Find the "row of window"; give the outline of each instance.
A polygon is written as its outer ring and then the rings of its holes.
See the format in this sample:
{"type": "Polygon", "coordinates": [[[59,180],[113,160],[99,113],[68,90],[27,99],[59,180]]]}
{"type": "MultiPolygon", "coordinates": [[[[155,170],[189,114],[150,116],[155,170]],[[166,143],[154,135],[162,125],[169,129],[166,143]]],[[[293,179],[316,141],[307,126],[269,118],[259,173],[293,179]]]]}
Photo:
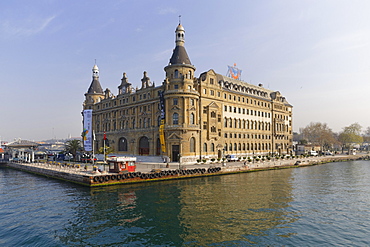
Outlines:
{"type": "MultiPolygon", "coordinates": [[[[224,150],[227,151],[271,151],[271,143],[231,143],[227,144],[227,142],[224,146],[224,150]]],[[[213,143],[210,144],[210,148],[208,151],[208,144],[204,142],[203,147],[203,152],[214,152],[215,150],[215,144],[213,143]]],[[[190,152],[195,152],[196,142],[196,138],[192,137],[189,142],[190,146],[190,152]]],[[[286,143],[282,143],[280,144],[276,144],[275,149],[281,148],[286,149],[290,146],[286,143]]]]}
{"type": "MultiPolygon", "coordinates": [[[[181,73],[176,69],[174,72],[174,74],[171,74],[170,76],[171,80],[173,78],[182,78],[183,76],[183,74],[181,73]]],[[[191,70],[189,70],[184,76],[187,79],[191,79],[193,78],[193,74],[191,70]]]]}
{"type": "Polygon", "coordinates": [[[248,120],[240,119],[224,118],[224,127],[227,128],[227,127],[232,128],[246,129],[265,130],[270,131],[271,129],[271,123],[267,122],[248,120]]]}
{"type": "MultiPolygon", "coordinates": [[[[231,82],[226,81],[225,83],[224,81],[224,87],[230,90],[238,91],[239,92],[246,93],[263,97],[268,97],[269,95],[267,92],[263,91],[253,88],[248,87],[243,85],[235,84],[231,82]]],[[[262,84],[258,85],[262,87],[262,84]]]]}
{"type": "Polygon", "coordinates": [[[237,138],[250,139],[248,138],[255,139],[271,139],[271,135],[252,134],[244,134],[238,133],[240,134],[234,133],[225,133],[224,136],[226,138],[237,138]]]}
{"type": "Polygon", "coordinates": [[[269,112],[265,112],[253,110],[245,109],[246,108],[234,107],[225,105],[224,107],[224,111],[227,112],[229,111],[230,112],[242,114],[258,116],[269,118],[271,117],[271,114],[269,112]]]}

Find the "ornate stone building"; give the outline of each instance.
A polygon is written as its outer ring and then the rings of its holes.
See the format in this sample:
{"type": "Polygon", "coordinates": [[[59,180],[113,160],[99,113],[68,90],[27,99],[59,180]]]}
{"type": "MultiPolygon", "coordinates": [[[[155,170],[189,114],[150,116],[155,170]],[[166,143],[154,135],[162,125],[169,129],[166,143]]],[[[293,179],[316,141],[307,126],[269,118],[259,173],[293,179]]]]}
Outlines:
{"type": "Polygon", "coordinates": [[[103,146],[103,137],[106,133],[106,144],[114,149],[116,153],[136,155],[161,155],[170,157],[170,161],[193,162],[204,157],[215,158],[220,158],[227,154],[235,154],[240,157],[247,157],[277,153],[290,153],[292,149],[292,106],[278,91],[274,91],[264,88],[261,84],[257,86],[219,74],[212,70],[201,73],[199,77],[195,77],[195,66],[191,64],[190,60],[185,48],[185,30],[180,23],[176,29],[176,45],[168,65],[164,68],[166,76],[162,84],[157,86],[153,84],[145,71],[139,89],[134,89],[124,72],[116,96],[108,89],[103,91],[99,81],[99,71],[97,65],[93,66],[93,80],[85,96],[83,109],[93,109],[93,128],[96,134],[95,149],[103,146]],[[163,127],[165,149],[161,150],[160,131],[161,119],[165,120],[163,127]]]}

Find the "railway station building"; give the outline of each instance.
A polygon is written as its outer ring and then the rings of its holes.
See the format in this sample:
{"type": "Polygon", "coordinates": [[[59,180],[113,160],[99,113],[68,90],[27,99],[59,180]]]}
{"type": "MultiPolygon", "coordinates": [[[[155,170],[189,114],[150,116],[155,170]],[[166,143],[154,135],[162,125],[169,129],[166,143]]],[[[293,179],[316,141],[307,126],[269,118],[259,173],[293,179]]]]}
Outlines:
{"type": "Polygon", "coordinates": [[[292,106],[280,92],[264,88],[262,84],[254,85],[240,80],[236,74],[222,75],[211,69],[196,76],[196,67],[192,64],[185,48],[185,30],[180,23],[175,30],[175,47],[168,63],[164,68],[165,77],[161,85],[155,85],[150,79],[145,71],[141,80],[141,87],[135,89],[124,72],[116,95],[109,89],[103,90],[99,80],[99,68],[95,64],[92,70],[92,81],[85,95],[83,110],[92,110],[91,125],[96,137],[92,144],[95,150],[105,145],[112,147],[115,153],[126,155],[146,155],[167,157],[174,162],[180,161],[185,163],[207,158],[222,158],[229,154],[233,154],[239,157],[250,157],[259,155],[288,154],[292,152],[292,106]]]}

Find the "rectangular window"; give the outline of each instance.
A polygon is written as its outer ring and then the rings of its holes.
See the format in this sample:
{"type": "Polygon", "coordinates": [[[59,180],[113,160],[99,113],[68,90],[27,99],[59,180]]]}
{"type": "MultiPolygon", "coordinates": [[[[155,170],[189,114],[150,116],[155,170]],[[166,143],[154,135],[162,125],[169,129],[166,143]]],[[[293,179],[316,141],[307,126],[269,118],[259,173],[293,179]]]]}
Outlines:
{"type": "Polygon", "coordinates": [[[214,79],[212,78],[210,78],[210,84],[214,84],[214,79]]]}
{"type": "Polygon", "coordinates": [[[175,84],[174,87],[174,89],[178,89],[178,84],[175,84]]]}
{"type": "Polygon", "coordinates": [[[175,98],[173,100],[173,105],[178,105],[178,100],[179,99],[175,98]]]}

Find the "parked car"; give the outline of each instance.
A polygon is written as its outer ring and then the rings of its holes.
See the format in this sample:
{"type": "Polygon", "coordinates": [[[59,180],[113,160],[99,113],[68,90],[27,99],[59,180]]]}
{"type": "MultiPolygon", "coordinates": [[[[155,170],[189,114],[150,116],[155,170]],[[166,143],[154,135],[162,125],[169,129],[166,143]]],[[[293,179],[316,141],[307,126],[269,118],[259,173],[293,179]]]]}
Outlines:
{"type": "Polygon", "coordinates": [[[317,151],[309,151],[309,155],[313,156],[317,156],[318,155],[317,151]]]}
{"type": "Polygon", "coordinates": [[[232,154],[231,155],[227,155],[226,157],[227,161],[230,161],[228,162],[233,161],[237,161],[238,159],[238,157],[236,155],[232,154]]]}

